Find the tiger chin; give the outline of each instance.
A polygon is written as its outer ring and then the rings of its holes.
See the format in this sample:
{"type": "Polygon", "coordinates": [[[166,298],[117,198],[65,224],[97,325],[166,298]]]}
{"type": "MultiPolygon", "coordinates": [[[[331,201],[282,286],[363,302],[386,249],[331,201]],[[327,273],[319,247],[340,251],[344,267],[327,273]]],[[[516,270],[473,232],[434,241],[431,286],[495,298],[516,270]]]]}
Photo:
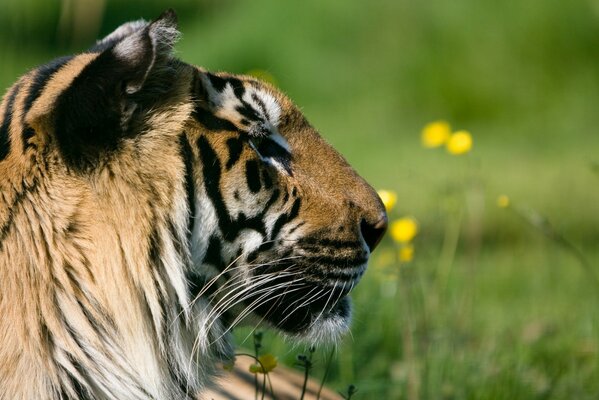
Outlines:
{"type": "Polygon", "coordinates": [[[316,131],[292,102],[274,87],[251,77],[209,72],[176,59],[171,52],[178,37],[175,14],[169,10],[153,22],[137,21],[125,24],[81,54],[59,58],[24,75],[5,94],[0,111],[0,399],[196,399],[211,382],[218,362],[232,357],[231,329],[240,324],[267,324],[295,339],[318,343],[333,341],[348,330],[351,314],[348,295],[361,278],[370,254],[386,230],[387,216],[376,193],[316,131]]]}

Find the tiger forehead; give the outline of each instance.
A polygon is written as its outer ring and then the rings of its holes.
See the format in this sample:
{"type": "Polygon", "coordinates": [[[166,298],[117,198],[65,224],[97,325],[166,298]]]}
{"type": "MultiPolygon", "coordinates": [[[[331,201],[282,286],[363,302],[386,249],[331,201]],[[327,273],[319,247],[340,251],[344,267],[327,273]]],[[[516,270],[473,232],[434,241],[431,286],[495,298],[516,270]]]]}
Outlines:
{"type": "Polygon", "coordinates": [[[201,79],[206,90],[207,98],[217,117],[230,121],[239,129],[243,131],[249,131],[253,129],[260,129],[264,130],[263,134],[267,134],[276,129],[280,123],[282,112],[281,102],[276,98],[274,94],[265,87],[260,87],[255,81],[244,81],[239,77],[209,73],[204,73],[201,79]]]}

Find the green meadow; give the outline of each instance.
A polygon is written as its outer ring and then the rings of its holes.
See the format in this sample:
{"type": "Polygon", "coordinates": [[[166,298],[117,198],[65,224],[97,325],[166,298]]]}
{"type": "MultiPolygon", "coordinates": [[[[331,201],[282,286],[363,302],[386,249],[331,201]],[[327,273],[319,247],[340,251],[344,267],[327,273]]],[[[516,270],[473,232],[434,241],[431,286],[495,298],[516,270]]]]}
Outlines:
{"type": "MultiPolygon", "coordinates": [[[[397,202],[390,213],[391,221],[409,216],[418,222],[418,233],[409,245],[415,249],[411,261],[399,259],[400,246],[389,234],[373,254],[369,269],[353,294],[354,318],[351,334],[337,345],[329,362],[330,347],[316,350],[312,375],[318,380],[327,371],[327,385],[342,392],[352,383],[358,389],[352,399],[599,399],[599,76],[599,0],[455,1],[375,0],[369,1],[175,0],[168,3],[179,11],[182,37],[176,51],[184,60],[216,70],[267,75],[298,104],[310,121],[375,188],[396,192],[397,202]],[[474,139],[470,152],[453,156],[443,148],[423,148],[420,134],[427,122],[446,120],[454,130],[467,130],[474,139]],[[498,196],[509,197],[509,206],[498,207],[498,196]]],[[[87,42],[129,19],[156,17],[165,6],[164,1],[95,1],[98,12],[64,11],[72,2],[3,0],[5,12],[0,17],[0,87],[7,88],[21,73],[62,53],[84,50],[87,42]],[[83,27],[71,22],[78,15],[91,21],[83,27]]],[[[296,355],[307,350],[287,343],[266,329],[263,341],[264,351],[275,354],[283,364],[294,365],[296,355]]],[[[240,343],[249,335],[249,327],[237,331],[240,343]]],[[[251,338],[241,345],[251,348],[251,338]]]]}

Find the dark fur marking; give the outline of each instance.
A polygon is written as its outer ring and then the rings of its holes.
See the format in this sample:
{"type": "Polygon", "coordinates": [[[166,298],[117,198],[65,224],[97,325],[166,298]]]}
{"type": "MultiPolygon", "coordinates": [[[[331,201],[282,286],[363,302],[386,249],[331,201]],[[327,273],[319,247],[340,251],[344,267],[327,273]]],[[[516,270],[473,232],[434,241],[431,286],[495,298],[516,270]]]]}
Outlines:
{"type": "Polygon", "coordinates": [[[251,262],[255,261],[260,253],[263,252],[267,251],[273,248],[275,244],[272,240],[267,242],[263,243],[257,249],[250,253],[247,257],[247,262],[251,262]]]}
{"type": "Polygon", "coordinates": [[[14,211],[9,214],[8,218],[2,227],[0,227],[0,251],[3,247],[3,242],[7,235],[13,222],[14,218],[18,214],[16,209],[20,204],[27,196],[27,193],[36,190],[39,182],[36,178],[33,182],[31,187],[25,188],[18,194],[9,208],[14,211]]]}
{"type": "Polygon", "coordinates": [[[236,78],[230,77],[231,78],[227,78],[228,83],[230,84],[236,97],[243,103],[247,106],[248,105],[244,103],[242,99],[244,94],[245,94],[245,88],[242,81],[236,78]]]}
{"type": "Polygon", "coordinates": [[[227,207],[220,190],[221,172],[221,162],[216,153],[208,141],[204,136],[200,136],[197,141],[201,161],[203,166],[202,170],[203,174],[205,190],[215,209],[218,218],[219,228],[225,240],[232,241],[236,238],[242,229],[255,229],[262,234],[265,230],[261,215],[251,218],[247,218],[244,214],[240,214],[237,219],[232,218],[229,214],[227,207]]]}
{"type": "Polygon", "coordinates": [[[55,109],[55,135],[58,147],[67,166],[79,171],[94,168],[101,159],[112,157],[124,138],[133,137],[139,133],[139,127],[147,124],[143,114],[163,103],[173,89],[172,78],[182,66],[181,62],[164,58],[162,54],[155,54],[150,35],[144,35],[137,44],[135,60],[124,60],[111,49],[106,50],[86,65],[67,88],[57,98],[55,109]]]}
{"type": "Polygon", "coordinates": [[[240,98],[242,105],[238,106],[235,107],[235,110],[240,114],[244,116],[246,120],[253,121],[259,121],[264,122],[263,118],[259,116],[253,108],[240,98]]]}
{"type": "Polygon", "coordinates": [[[262,212],[263,217],[270,208],[277,200],[278,199],[280,194],[280,190],[279,189],[275,189],[267,202],[263,211],[262,212]]]}
{"type": "Polygon", "coordinates": [[[252,97],[253,101],[257,103],[267,120],[270,120],[271,118],[266,107],[264,103],[256,94],[257,93],[252,93],[252,97]]]}
{"type": "Polygon", "coordinates": [[[224,233],[230,231],[231,227],[231,220],[224,200],[220,191],[221,169],[221,163],[216,153],[208,141],[204,136],[200,136],[197,140],[197,147],[198,147],[203,168],[202,169],[204,185],[207,195],[211,200],[216,211],[219,223],[220,230],[224,233]]]}
{"type": "Polygon", "coordinates": [[[361,248],[360,243],[353,241],[335,240],[323,238],[316,236],[307,236],[299,239],[298,244],[303,245],[309,245],[323,247],[330,247],[335,249],[352,248],[361,248]]]}
{"type": "MultiPolygon", "coordinates": [[[[154,281],[154,284],[157,289],[158,300],[161,310],[161,317],[165,317],[168,314],[166,305],[167,303],[161,288],[161,277],[156,275],[164,270],[161,255],[163,253],[161,237],[156,229],[153,229],[150,235],[149,242],[149,265],[155,266],[152,270],[152,277],[154,281]]],[[[166,342],[166,334],[165,329],[159,330],[157,326],[153,326],[154,329],[160,340],[164,343],[166,342]]],[[[152,309],[149,306],[150,302],[146,299],[148,310],[152,309]]],[[[154,318],[150,318],[150,319],[154,325],[154,318]]],[[[144,297],[145,299],[145,292],[144,297]]]]}
{"type": "Polygon", "coordinates": [[[249,190],[254,193],[258,193],[261,189],[260,170],[259,172],[258,164],[256,160],[246,160],[245,170],[246,180],[249,190]]]}
{"type": "MultiPolygon", "coordinates": [[[[64,395],[64,399],[83,400],[94,400],[95,397],[88,386],[87,382],[82,382],[79,378],[72,374],[68,370],[64,369],[63,370],[68,377],[68,381],[70,385],[70,389],[75,393],[76,397],[72,397],[66,394],[67,393],[67,389],[63,387],[61,390],[64,395]]],[[[86,376],[84,368],[81,365],[74,357],[67,353],[67,357],[69,361],[73,367],[79,374],[82,378],[86,376]]]]}
{"type": "Polygon", "coordinates": [[[214,284],[209,284],[209,279],[201,274],[196,273],[190,270],[186,275],[190,297],[192,301],[198,297],[201,293],[207,295],[211,295],[218,289],[218,285],[214,284]]]}
{"type": "Polygon", "coordinates": [[[301,199],[297,198],[294,202],[291,210],[287,213],[280,215],[276,221],[273,227],[272,231],[270,235],[270,240],[274,240],[277,236],[284,225],[288,223],[294,219],[298,216],[301,205],[301,199]]]}
{"type": "Polygon", "coordinates": [[[287,191],[285,191],[285,194],[283,198],[283,203],[287,203],[289,199],[289,192],[287,191]]]}
{"type": "Polygon", "coordinates": [[[204,262],[212,265],[221,270],[224,268],[224,261],[222,258],[222,247],[221,240],[216,236],[214,235],[209,238],[209,245],[205,255],[204,262]]]}
{"type": "Polygon", "coordinates": [[[229,157],[226,166],[226,170],[230,170],[238,161],[240,157],[243,150],[243,143],[240,139],[236,138],[229,138],[226,142],[228,149],[229,153],[229,157]]]}
{"type": "Polygon", "coordinates": [[[185,172],[185,186],[189,213],[188,217],[187,234],[188,245],[190,245],[193,228],[193,222],[196,215],[194,175],[193,160],[193,151],[186,134],[182,133],[179,138],[180,142],[181,153],[183,157],[185,172]]]}
{"type": "Polygon", "coordinates": [[[288,151],[273,140],[267,137],[262,137],[259,141],[255,141],[256,150],[262,158],[274,160],[281,164],[289,175],[292,175],[291,162],[291,155],[288,151]]]}
{"type": "Polygon", "coordinates": [[[25,123],[24,128],[22,134],[23,148],[23,152],[24,152],[28,149],[26,148],[34,147],[30,142],[29,144],[29,140],[35,136],[35,130],[30,126],[26,124],[25,123]]]}
{"type": "Polygon", "coordinates": [[[207,78],[208,77],[213,88],[219,92],[222,92],[227,84],[228,80],[220,77],[216,75],[210,73],[206,73],[207,78]]]}
{"type": "Polygon", "coordinates": [[[265,189],[270,189],[273,185],[273,181],[267,168],[263,168],[262,171],[262,180],[264,184],[265,189]]]}
{"type": "Polygon", "coordinates": [[[194,109],[192,114],[194,118],[208,129],[215,131],[237,131],[237,127],[229,121],[215,116],[214,114],[198,104],[194,109]]]}
{"type": "Polygon", "coordinates": [[[1,126],[0,127],[0,161],[6,158],[10,151],[11,144],[9,135],[10,127],[12,121],[13,109],[16,96],[20,88],[20,84],[17,84],[8,98],[1,126]]]}
{"type": "Polygon", "coordinates": [[[302,221],[288,231],[288,235],[290,235],[294,233],[297,229],[306,224],[302,221]]]}
{"type": "Polygon", "coordinates": [[[360,254],[352,257],[328,256],[320,254],[312,256],[308,255],[304,256],[306,261],[308,261],[320,264],[326,264],[331,266],[344,267],[352,267],[357,265],[366,263],[368,260],[368,258],[364,257],[360,254]]]}
{"type": "MultiPolygon", "coordinates": [[[[31,108],[35,100],[37,99],[44,89],[47,83],[52,77],[56,73],[66,64],[73,59],[73,56],[65,56],[56,59],[40,67],[36,70],[32,83],[29,88],[29,93],[25,99],[22,117],[23,124],[25,127],[25,118],[27,113],[31,108]]],[[[28,141],[36,133],[30,126],[26,126],[22,133],[23,147],[23,151],[25,152],[28,146],[28,141]]]]}
{"type": "Polygon", "coordinates": [[[157,262],[160,262],[160,256],[162,252],[159,234],[155,227],[151,233],[149,239],[149,261],[148,259],[150,265],[156,265],[157,262]]]}
{"type": "Polygon", "coordinates": [[[101,54],[84,68],[67,89],[63,91],[56,101],[55,133],[60,150],[66,162],[76,168],[83,169],[94,164],[102,150],[109,151],[114,151],[117,147],[119,140],[124,134],[121,124],[121,110],[120,99],[115,95],[121,90],[118,86],[122,81],[116,77],[128,75],[122,63],[109,51],[101,54]]]}

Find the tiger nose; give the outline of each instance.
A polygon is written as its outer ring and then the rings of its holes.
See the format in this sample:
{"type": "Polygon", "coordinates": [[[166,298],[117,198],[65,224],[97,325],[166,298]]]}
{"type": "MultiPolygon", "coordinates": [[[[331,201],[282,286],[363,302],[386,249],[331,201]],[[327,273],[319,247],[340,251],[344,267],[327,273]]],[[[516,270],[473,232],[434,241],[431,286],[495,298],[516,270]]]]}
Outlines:
{"type": "Polygon", "coordinates": [[[369,223],[366,219],[362,219],[360,223],[360,230],[363,237],[369,249],[371,253],[381,240],[385,233],[387,229],[388,223],[388,218],[385,212],[380,219],[374,223],[369,223]]]}

